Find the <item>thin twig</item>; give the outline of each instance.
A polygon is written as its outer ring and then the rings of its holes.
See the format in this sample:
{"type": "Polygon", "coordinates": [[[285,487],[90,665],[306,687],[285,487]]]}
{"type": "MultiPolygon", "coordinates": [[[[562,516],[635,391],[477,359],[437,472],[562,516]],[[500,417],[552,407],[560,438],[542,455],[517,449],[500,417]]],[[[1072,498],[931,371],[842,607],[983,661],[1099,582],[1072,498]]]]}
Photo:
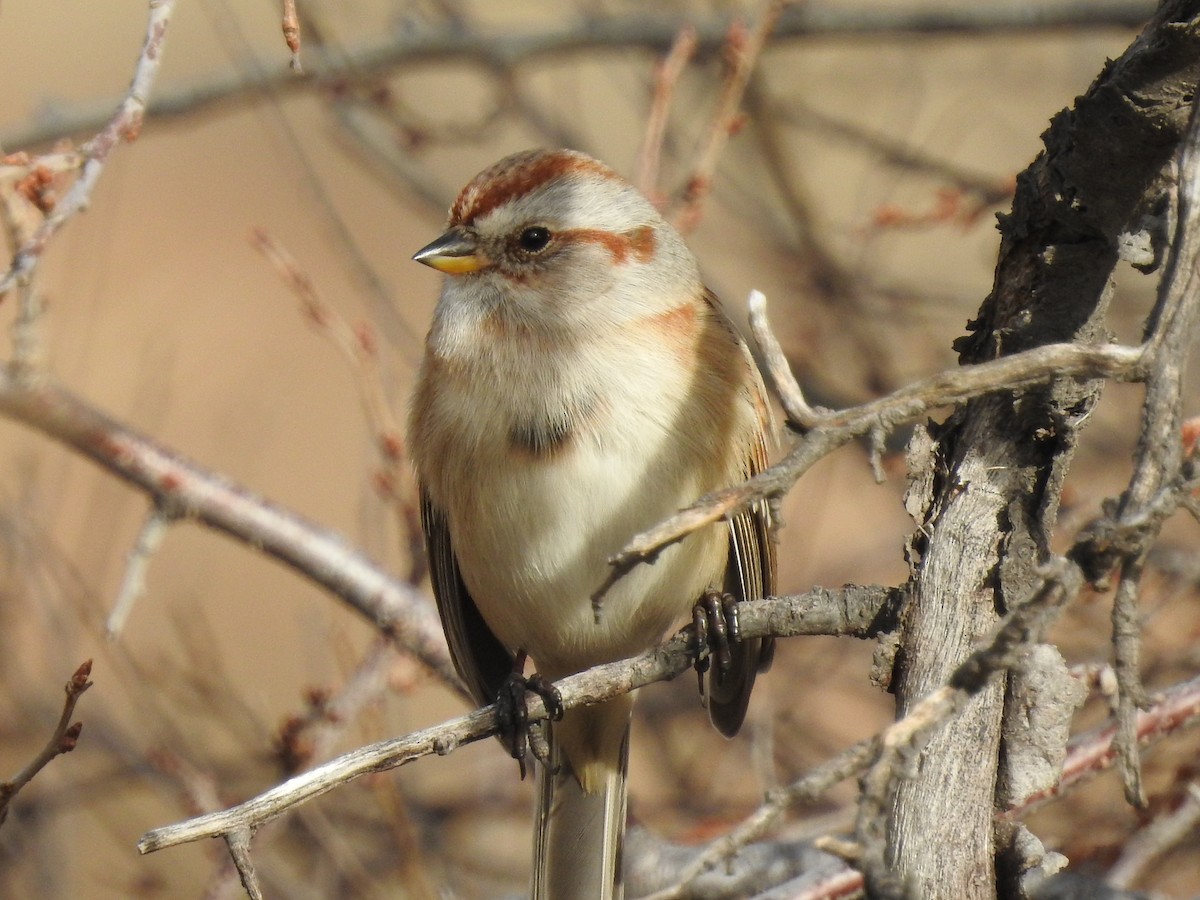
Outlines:
{"type": "Polygon", "coordinates": [[[684,234],[696,226],[702,215],[703,204],[710,191],[719,158],[730,136],[739,127],[739,110],[748,81],[762,51],[786,4],[786,0],[767,0],[753,29],[748,32],[737,22],[731,25],[725,47],[729,69],[722,91],[700,150],[693,165],[679,205],[668,217],[684,234]]]}
{"type": "Polygon", "coordinates": [[[131,85],[125,97],[104,128],[81,148],[83,163],[79,177],[31,238],[15,254],[7,274],[0,278],[0,300],[15,286],[28,282],[49,241],[68,220],[87,206],[94,188],[113,149],[121,142],[134,140],[140,132],[148,98],[159,69],[168,25],[176,0],[152,0],[146,37],[136,65],[131,85]]]}
{"type": "Polygon", "coordinates": [[[413,585],[419,584],[425,576],[426,564],[415,485],[411,476],[404,446],[403,431],[390,406],[380,365],[378,341],[372,328],[366,322],[354,328],[323,298],[314,281],[282,244],[261,228],[252,229],[250,238],[252,246],[264,255],[300,301],[305,314],[314,327],[336,347],[351,367],[367,421],[376,436],[375,446],[380,458],[381,468],[375,481],[376,488],[394,513],[401,532],[406,537],[408,566],[407,581],[413,585]]]}
{"type": "Polygon", "coordinates": [[[764,836],[791,806],[816,799],[836,784],[861,773],[878,757],[880,741],[874,738],[858,742],[835,756],[790,785],[769,792],[766,801],[731,831],[709,844],[680,873],[678,882],[671,887],[646,896],[641,900],[680,900],[690,896],[689,884],[719,864],[731,858],[746,846],[764,836]]]}
{"type": "Polygon", "coordinates": [[[709,494],[675,515],[633,538],[620,553],[611,558],[612,573],[593,599],[598,603],[610,587],[632,567],[655,559],[662,550],[709,523],[731,517],[765,498],[782,495],[813,465],[835,449],[878,428],[888,431],[901,423],[937,409],[1000,390],[1015,391],[1061,377],[1105,377],[1130,381],[1142,375],[1142,348],[1117,345],[1084,345],[1067,343],[1046,345],[983,363],[951,369],[906,386],[882,398],[846,410],[824,411],[809,418],[810,428],[781,461],[743,484],[709,494]]]}
{"type": "Polygon", "coordinates": [[[5,822],[11,800],[55,757],[75,750],[82,729],[82,722],[71,722],[75,707],[80,697],[93,683],[90,679],[93,662],[89,659],[80,665],[65,686],[65,698],[60,718],[51,736],[40,752],[25,766],[8,781],[0,782],[0,826],[5,822]]]}
{"type": "Polygon", "coordinates": [[[120,634],[134,605],[145,590],[145,578],[150,558],[161,543],[171,522],[177,517],[163,505],[155,504],[151,509],[142,526],[127,559],[125,573],[114,603],[105,625],[106,636],[111,640],[116,639],[120,634]]]}
{"type": "MultiPolygon", "coordinates": [[[[1165,517],[1152,515],[1152,508],[1161,501],[1165,488],[1190,476],[1183,474],[1182,394],[1184,372],[1200,312],[1200,99],[1196,99],[1181,146],[1178,169],[1176,226],[1156,305],[1148,323],[1143,365],[1147,375],[1142,424],[1132,475],[1111,522],[1111,531],[1124,531],[1129,539],[1125,545],[1108,551],[1120,568],[1120,577],[1112,612],[1114,663],[1119,689],[1118,700],[1119,742],[1122,777],[1127,801],[1136,806],[1145,806],[1135,731],[1135,712],[1145,701],[1139,673],[1140,633],[1137,608],[1140,582],[1145,559],[1165,517]]],[[[1104,566],[1093,562],[1095,570],[1104,566]]]]}
{"type": "Polygon", "coordinates": [[[638,158],[635,184],[646,197],[657,198],[661,195],[658,180],[662,148],[674,90],[684,70],[696,51],[697,39],[695,28],[689,25],[681,28],[665,58],[656,65],[654,75],[654,91],[642,145],[638,158]]]}
{"type": "MultiPolygon", "coordinates": [[[[997,820],[1009,822],[1018,820],[1035,808],[1060,798],[1088,779],[1110,768],[1118,757],[1114,746],[1117,728],[1114,720],[1095,730],[1076,736],[1069,744],[1061,779],[1053,788],[1023,800],[1020,805],[997,814],[997,820]]],[[[1145,747],[1200,722],[1200,677],[1174,686],[1153,697],[1149,708],[1139,715],[1137,733],[1139,742],[1145,747]]],[[[711,844],[695,862],[703,859],[706,867],[721,861],[749,841],[758,839],[767,829],[759,829],[759,822],[774,823],[782,810],[776,807],[782,800],[784,809],[794,803],[809,800],[808,794],[788,797],[774,793],[731,832],[711,844]],[[747,841],[742,839],[745,834],[751,835],[747,841]]],[[[828,900],[832,898],[857,896],[864,888],[862,873],[852,870],[831,876],[809,892],[798,895],[805,900],[828,900]]],[[[686,890],[690,867],[679,883],[666,891],[653,895],[654,900],[690,896],[686,890]]],[[[853,858],[859,846],[818,838],[818,845],[832,852],[836,849],[853,858]]],[[[833,759],[784,791],[791,793],[834,765],[833,759]]],[[[834,759],[846,759],[864,745],[857,744],[841,753],[834,759]]],[[[878,749],[878,737],[870,744],[878,749]]]]}
{"type": "Polygon", "coordinates": [[[747,302],[749,327],[766,365],[766,373],[788,419],[788,425],[802,434],[814,427],[817,421],[817,413],[809,406],[795,377],[785,354],[769,323],[766,311],[766,297],[761,291],[751,290],[747,302]]]}
{"type": "Polygon", "coordinates": [[[326,760],[335,741],[353,722],[357,721],[363,710],[379,699],[389,689],[390,673],[402,658],[390,641],[381,638],[371,646],[337,691],[309,691],[306,712],[287,716],[274,741],[276,756],[285,773],[292,774],[301,770],[315,760],[326,760]]]}
{"type": "MultiPolygon", "coordinates": [[[[244,828],[254,829],[295,806],[362,775],[391,769],[429,755],[446,755],[463,745],[485,738],[498,730],[494,706],[488,706],[444,723],[401,737],[362,747],[289,780],[233,808],[148,832],[138,843],[139,852],[146,853],[244,828]]],[[[739,627],[745,639],[765,635],[829,634],[869,636],[895,617],[887,612],[896,603],[896,593],[885,588],[848,586],[840,590],[819,589],[796,597],[769,598],[739,605],[739,627]]],[[[564,709],[595,704],[654,682],[676,677],[694,665],[694,634],[689,626],[661,645],[630,659],[601,665],[556,682],[564,709]]],[[[539,697],[529,698],[529,716],[531,723],[545,718],[545,708],[539,697]]]]}
{"type": "MultiPolygon", "coordinates": [[[[440,61],[469,61],[491,70],[525,62],[616,47],[640,47],[664,54],[683,25],[679,17],[639,13],[609,18],[590,17],[550,29],[503,33],[453,22],[438,28],[401,29],[351,48],[342,62],[323,62],[299,78],[288,63],[253,73],[215,76],[157,96],[148,111],[155,120],[192,114],[215,105],[231,106],[255,102],[265,90],[309,90],[313,82],[332,84],[355,78],[376,79],[406,65],[424,65],[440,61]]],[[[1032,6],[1002,2],[964,4],[930,9],[927,4],[854,6],[837,3],[798,3],[785,10],[773,34],[774,40],[902,34],[987,34],[995,32],[1030,33],[1067,28],[1074,30],[1140,26],[1153,11],[1151,0],[1090,0],[1086,3],[1032,6]]],[[[35,122],[0,134],[0,147],[17,148],[43,144],[98,128],[112,111],[112,101],[80,107],[56,108],[35,122]]],[[[700,51],[713,50],[724,42],[730,23],[729,16],[712,16],[693,21],[700,51]]]]}
{"type": "MultiPolygon", "coordinates": [[[[78,170],[84,159],[79,152],[59,152],[32,159],[25,153],[11,154],[0,160],[0,208],[7,244],[13,254],[33,239],[37,229],[59,201],[58,192],[61,185],[78,170]]],[[[44,359],[42,320],[43,304],[41,294],[33,278],[29,278],[17,288],[17,310],[12,327],[12,350],[10,365],[19,376],[28,378],[41,369],[44,359]]]]}
{"type": "Polygon", "coordinates": [[[223,835],[226,841],[232,859],[238,871],[243,886],[250,900],[264,900],[250,853],[250,840],[252,831],[247,828],[234,830],[223,835]]]}

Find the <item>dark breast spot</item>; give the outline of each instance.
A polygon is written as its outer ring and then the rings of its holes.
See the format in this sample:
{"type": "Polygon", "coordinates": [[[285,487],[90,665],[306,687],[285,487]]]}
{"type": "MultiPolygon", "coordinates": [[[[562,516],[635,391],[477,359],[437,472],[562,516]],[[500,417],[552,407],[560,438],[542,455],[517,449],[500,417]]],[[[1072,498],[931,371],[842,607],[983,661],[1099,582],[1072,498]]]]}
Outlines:
{"type": "Polygon", "coordinates": [[[540,459],[551,458],[567,448],[573,440],[574,430],[573,424],[567,417],[548,417],[540,419],[534,418],[514,421],[510,428],[508,437],[511,448],[524,455],[540,459]]]}
{"type": "Polygon", "coordinates": [[[548,459],[567,451],[580,435],[593,425],[597,404],[593,397],[573,399],[526,416],[514,417],[508,431],[509,447],[521,455],[538,460],[548,459]]]}

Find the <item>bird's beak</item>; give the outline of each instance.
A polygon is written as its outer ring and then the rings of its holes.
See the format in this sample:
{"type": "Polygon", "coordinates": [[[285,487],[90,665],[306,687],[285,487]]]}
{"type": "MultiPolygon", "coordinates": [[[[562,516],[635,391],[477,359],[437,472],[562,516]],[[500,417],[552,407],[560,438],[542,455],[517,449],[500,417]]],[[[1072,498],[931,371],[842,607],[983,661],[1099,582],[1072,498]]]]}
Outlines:
{"type": "Polygon", "coordinates": [[[479,250],[475,236],[459,228],[452,228],[441,236],[414,254],[413,259],[447,274],[456,275],[476,272],[491,265],[491,261],[479,250]]]}

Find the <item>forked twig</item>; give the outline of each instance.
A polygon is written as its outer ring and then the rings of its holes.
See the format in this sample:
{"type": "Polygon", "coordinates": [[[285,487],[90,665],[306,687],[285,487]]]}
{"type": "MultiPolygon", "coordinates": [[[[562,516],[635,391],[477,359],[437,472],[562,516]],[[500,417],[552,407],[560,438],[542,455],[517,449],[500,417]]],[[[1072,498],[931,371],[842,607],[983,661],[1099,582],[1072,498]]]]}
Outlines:
{"type": "Polygon", "coordinates": [[[0,826],[5,821],[11,801],[53,758],[74,750],[82,730],[82,722],[71,723],[75,707],[80,697],[93,683],[90,679],[93,662],[89,659],[80,665],[65,686],[65,699],[59,720],[48,741],[36,756],[9,780],[0,783],[0,826]]]}

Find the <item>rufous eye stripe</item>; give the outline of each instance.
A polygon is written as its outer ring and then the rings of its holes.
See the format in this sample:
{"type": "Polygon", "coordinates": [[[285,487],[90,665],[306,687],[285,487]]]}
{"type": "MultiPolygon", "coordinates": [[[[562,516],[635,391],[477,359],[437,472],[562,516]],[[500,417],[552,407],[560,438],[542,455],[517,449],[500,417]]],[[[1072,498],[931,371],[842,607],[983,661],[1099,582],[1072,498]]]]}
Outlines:
{"type": "Polygon", "coordinates": [[[566,243],[571,241],[596,243],[604,247],[612,256],[615,264],[624,264],[631,255],[640,262],[647,263],[652,257],[657,243],[652,226],[642,226],[634,230],[626,233],[616,233],[595,229],[571,229],[559,232],[556,236],[559,241],[566,243]]]}
{"type": "Polygon", "coordinates": [[[598,161],[582,155],[557,151],[534,150],[510,156],[477,176],[462,191],[450,209],[450,226],[467,225],[502,205],[523,197],[552,180],[572,173],[584,173],[610,179],[620,180],[620,176],[598,161]]]}

